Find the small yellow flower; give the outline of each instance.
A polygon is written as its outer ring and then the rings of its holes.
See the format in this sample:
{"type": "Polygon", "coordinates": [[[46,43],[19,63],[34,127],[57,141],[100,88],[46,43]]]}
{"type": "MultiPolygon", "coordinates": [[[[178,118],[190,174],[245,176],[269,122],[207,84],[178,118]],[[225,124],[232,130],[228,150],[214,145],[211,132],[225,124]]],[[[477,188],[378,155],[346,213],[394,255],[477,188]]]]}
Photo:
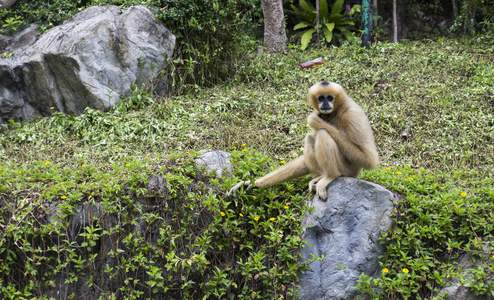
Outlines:
{"type": "Polygon", "coordinates": [[[485,64],[485,60],[483,60],[483,64],[485,64]]]}
{"type": "Polygon", "coordinates": [[[50,107],[51,110],[55,109],[53,108],[55,107],[50,107]]]}
{"type": "Polygon", "coordinates": [[[45,164],[46,165],[50,164],[50,162],[48,161],[46,161],[45,164]]]}
{"type": "Polygon", "coordinates": [[[125,166],[128,167],[131,165],[128,163],[126,163],[125,166]]]}
{"type": "Polygon", "coordinates": [[[148,159],[149,157],[150,156],[146,156],[145,159],[148,159]]]}
{"type": "Polygon", "coordinates": [[[461,195],[462,197],[466,197],[467,194],[464,192],[462,192],[461,195]]]}
{"type": "Polygon", "coordinates": [[[409,180],[413,180],[413,178],[409,177],[408,178],[409,180]]]}
{"type": "Polygon", "coordinates": [[[441,189],[442,192],[444,189],[444,187],[439,188],[441,189]]]}
{"type": "Polygon", "coordinates": [[[396,174],[401,175],[402,173],[403,172],[397,171],[396,174]]]}
{"type": "Polygon", "coordinates": [[[63,195],[65,196],[61,196],[61,199],[67,199],[67,196],[63,195]]]}
{"type": "Polygon", "coordinates": [[[21,171],[16,172],[19,174],[20,174],[23,172],[21,171]]]}
{"type": "Polygon", "coordinates": [[[409,273],[409,270],[407,268],[403,268],[402,271],[404,273],[409,273]]]}
{"type": "Polygon", "coordinates": [[[232,150],[236,149],[236,146],[234,146],[233,145],[232,150]]]}
{"type": "Polygon", "coordinates": [[[493,259],[494,259],[494,255],[490,258],[493,259]]]}
{"type": "Polygon", "coordinates": [[[225,213],[224,212],[220,212],[220,214],[223,218],[225,215],[225,213]]]}
{"type": "Polygon", "coordinates": [[[386,170],[391,170],[391,167],[387,167],[386,170]]]}
{"type": "Polygon", "coordinates": [[[137,125],[137,122],[135,122],[133,123],[137,125]]]}
{"type": "Polygon", "coordinates": [[[86,166],[84,163],[80,166],[83,168],[87,167],[86,166]]]}
{"type": "Polygon", "coordinates": [[[284,206],[284,209],[289,209],[289,206],[284,206]]]}
{"type": "Polygon", "coordinates": [[[97,219],[95,218],[97,217],[93,217],[93,220],[97,219]]]}
{"type": "Polygon", "coordinates": [[[282,164],[285,164],[287,162],[283,160],[279,162],[282,164]]]}
{"type": "Polygon", "coordinates": [[[385,267],[382,271],[385,273],[388,273],[390,271],[386,268],[385,267]]]}
{"type": "Polygon", "coordinates": [[[246,146],[246,143],[245,143],[240,146],[242,147],[246,146]]]}
{"type": "Polygon", "coordinates": [[[90,239],[90,236],[87,236],[87,239],[90,239]]]}
{"type": "Polygon", "coordinates": [[[239,216],[241,217],[245,216],[241,213],[239,213],[239,216]]]}
{"type": "Polygon", "coordinates": [[[254,222],[255,220],[257,222],[259,219],[258,215],[257,217],[256,215],[254,218],[254,222]]]}
{"type": "Polygon", "coordinates": [[[242,149],[243,152],[246,152],[248,150],[246,149],[242,149]]]}
{"type": "Polygon", "coordinates": [[[187,151],[186,154],[190,154],[191,153],[187,151]]]}
{"type": "Polygon", "coordinates": [[[114,150],[118,150],[119,148],[120,147],[115,147],[114,150]]]}
{"type": "Polygon", "coordinates": [[[275,221],[277,219],[273,217],[269,219],[271,220],[269,221],[275,221]]]}

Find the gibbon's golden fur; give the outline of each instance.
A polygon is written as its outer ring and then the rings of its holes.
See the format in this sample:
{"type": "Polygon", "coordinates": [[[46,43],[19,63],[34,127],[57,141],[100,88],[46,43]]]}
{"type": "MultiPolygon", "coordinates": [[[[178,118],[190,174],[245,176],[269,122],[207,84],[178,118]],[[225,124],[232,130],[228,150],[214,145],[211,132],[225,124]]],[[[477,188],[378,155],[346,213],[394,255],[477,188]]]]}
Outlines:
{"type": "MultiPolygon", "coordinates": [[[[335,179],[340,176],[357,177],[362,168],[369,169],[376,168],[379,161],[372,131],[367,117],[363,110],[346,94],[340,85],[332,82],[323,81],[312,86],[308,93],[308,99],[315,111],[308,116],[308,123],[312,130],[305,138],[304,155],[255,181],[253,186],[261,188],[268,187],[298,177],[311,173],[314,177],[309,184],[310,192],[315,188],[316,192],[320,199],[326,200],[326,187],[335,179]]],[[[249,181],[241,181],[230,190],[229,194],[236,194],[237,189],[243,186],[252,187],[249,181]]]]}

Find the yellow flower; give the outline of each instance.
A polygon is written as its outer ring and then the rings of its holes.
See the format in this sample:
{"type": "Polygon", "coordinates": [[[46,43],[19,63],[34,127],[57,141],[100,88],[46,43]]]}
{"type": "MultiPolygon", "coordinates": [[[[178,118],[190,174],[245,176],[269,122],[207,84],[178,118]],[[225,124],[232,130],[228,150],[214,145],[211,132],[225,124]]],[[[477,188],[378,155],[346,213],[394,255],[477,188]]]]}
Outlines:
{"type": "Polygon", "coordinates": [[[390,271],[386,268],[385,267],[382,271],[385,273],[388,273],[390,271]]]}
{"type": "Polygon", "coordinates": [[[289,209],[289,206],[284,206],[284,209],[289,209]]]}
{"type": "Polygon", "coordinates": [[[114,150],[118,150],[120,148],[116,147],[115,146],[114,150]]]}
{"type": "Polygon", "coordinates": [[[55,107],[50,107],[51,110],[55,109],[53,108],[55,107]]]}
{"type": "Polygon", "coordinates": [[[187,151],[186,154],[190,154],[191,153],[187,151]]]}
{"type": "Polygon", "coordinates": [[[462,192],[461,195],[462,197],[466,197],[467,194],[464,192],[462,192]]]}
{"type": "Polygon", "coordinates": [[[396,174],[401,175],[402,173],[403,172],[397,171],[396,174]]]}
{"type": "Polygon", "coordinates": [[[258,215],[257,217],[256,215],[254,218],[254,222],[255,220],[257,222],[259,219],[258,215]]]}
{"type": "Polygon", "coordinates": [[[407,268],[403,268],[402,271],[404,273],[409,273],[409,270],[407,268]]]}
{"type": "Polygon", "coordinates": [[[125,166],[128,167],[131,165],[128,163],[126,163],[125,166]]]}
{"type": "Polygon", "coordinates": [[[409,177],[408,178],[409,180],[413,180],[413,178],[409,177]]]}
{"type": "Polygon", "coordinates": [[[220,215],[224,217],[225,215],[225,213],[224,212],[220,212],[220,215]]]}
{"type": "Polygon", "coordinates": [[[80,166],[83,168],[87,167],[86,166],[84,163],[80,166]]]}
{"type": "Polygon", "coordinates": [[[277,219],[273,217],[269,219],[272,221],[275,221],[277,219]]]}
{"type": "Polygon", "coordinates": [[[145,159],[148,159],[149,157],[150,156],[146,156],[145,159]]]}
{"type": "Polygon", "coordinates": [[[441,189],[442,192],[444,189],[444,187],[439,188],[441,189]]]}
{"type": "Polygon", "coordinates": [[[47,165],[51,162],[47,161],[46,160],[45,165],[47,165]]]}
{"type": "Polygon", "coordinates": [[[247,151],[247,149],[242,149],[243,152],[247,151]]]}
{"type": "Polygon", "coordinates": [[[386,170],[391,170],[391,167],[387,167],[386,170]]]}
{"type": "Polygon", "coordinates": [[[61,196],[61,199],[67,199],[67,196],[63,195],[65,196],[61,196]]]}
{"type": "Polygon", "coordinates": [[[236,149],[236,146],[234,146],[233,145],[232,150],[236,149]]]}
{"type": "Polygon", "coordinates": [[[287,162],[283,160],[279,162],[282,164],[285,164],[287,162]]]}
{"type": "Polygon", "coordinates": [[[239,216],[241,217],[245,216],[241,213],[239,213],[239,216]]]}
{"type": "Polygon", "coordinates": [[[242,147],[246,146],[246,143],[245,143],[241,145],[242,147]]]}

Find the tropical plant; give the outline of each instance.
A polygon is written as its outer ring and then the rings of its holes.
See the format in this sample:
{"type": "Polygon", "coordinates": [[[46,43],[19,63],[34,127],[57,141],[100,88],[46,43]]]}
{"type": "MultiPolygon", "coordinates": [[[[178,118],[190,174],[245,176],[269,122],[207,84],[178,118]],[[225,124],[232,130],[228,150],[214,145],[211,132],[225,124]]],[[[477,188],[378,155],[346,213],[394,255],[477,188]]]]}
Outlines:
{"type": "Polygon", "coordinates": [[[300,0],[299,3],[301,10],[297,9],[292,3],[291,8],[293,9],[286,12],[297,15],[301,18],[301,22],[294,26],[294,30],[302,29],[304,31],[300,32],[302,49],[306,49],[313,36],[313,34],[317,32],[318,25],[322,31],[326,41],[329,44],[335,40],[340,41],[344,38],[348,38],[352,36],[354,31],[356,31],[354,19],[348,17],[353,15],[356,12],[360,12],[360,5],[354,5],[349,13],[342,13],[344,2],[344,0],[337,0],[330,11],[326,0],[319,0],[319,23],[317,11],[313,6],[304,0],[300,0]]]}

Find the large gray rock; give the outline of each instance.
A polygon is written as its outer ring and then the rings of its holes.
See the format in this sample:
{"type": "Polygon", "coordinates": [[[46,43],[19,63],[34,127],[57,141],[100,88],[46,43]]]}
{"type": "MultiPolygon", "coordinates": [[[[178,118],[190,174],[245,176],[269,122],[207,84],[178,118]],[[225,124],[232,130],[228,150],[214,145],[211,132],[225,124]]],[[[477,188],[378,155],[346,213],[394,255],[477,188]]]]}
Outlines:
{"type": "Polygon", "coordinates": [[[328,198],[327,202],[321,201],[316,194],[310,204],[316,209],[304,218],[302,224],[308,227],[305,234],[305,240],[314,246],[306,247],[301,251],[305,260],[312,259],[313,255],[324,256],[323,261],[317,260],[308,265],[311,269],[300,275],[300,299],[304,300],[327,299],[355,299],[360,295],[360,291],[351,288],[357,285],[358,278],[362,273],[376,277],[380,276],[379,256],[383,254],[385,249],[378,241],[381,233],[387,231],[392,224],[391,213],[397,200],[392,192],[376,184],[354,178],[339,177],[327,187],[328,198]]]}
{"type": "MultiPolygon", "coordinates": [[[[163,70],[166,61],[172,54],[175,44],[175,36],[156,19],[151,11],[143,6],[135,6],[123,11],[116,6],[99,7],[95,6],[80,12],[63,24],[46,32],[31,46],[19,49],[10,49],[14,54],[7,58],[0,58],[0,124],[12,119],[16,121],[30,119],[35,116],[49,116],[55,111],[79,115],[88,107],[104,110],[120,100],[120,96],[129,96],[131,84],[152,81],[163,70]]],[[[164,79],[154,86],[154,91],[163,95],[165,88],[164,79]]]]}

